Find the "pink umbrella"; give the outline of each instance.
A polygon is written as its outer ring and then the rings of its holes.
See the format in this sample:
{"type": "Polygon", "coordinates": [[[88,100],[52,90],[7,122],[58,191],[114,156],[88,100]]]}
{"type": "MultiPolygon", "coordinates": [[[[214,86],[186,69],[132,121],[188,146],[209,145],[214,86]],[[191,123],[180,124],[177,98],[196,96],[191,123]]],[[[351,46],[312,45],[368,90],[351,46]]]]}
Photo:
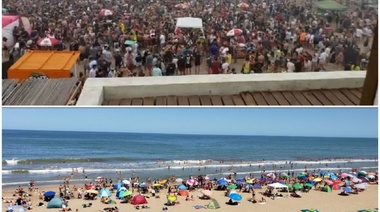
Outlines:
{"type": "Polygon", "coordinates": [[[241,9],[246,9],[250,6],[248,4],[244,3],[239,3],[237,6],[241,9]]]}
{"type": "Polygon", "coordinates": [[[59,41],[56,39],[51,37],[48,37],[44,38],[40,38],[37,42],[38,45],[41,46],[52,46],[56,45],[59,41]]]}
{"type": "Polygon", "coordinates": [[[106,9],[102,9],[100,12],[100,15],[103,16],[109,16],[113,15],[113,12],[110,10],[106,9]]]}
{"type": "Polygon", "coordinates": [[[345,178],[349,175],[346,173],[342,173],[341,176],[341,178],[345,178]]]}
{"type": "Polygon", "coordinates": [[[193,179],[189,179],[185,182],[189,185],[191,185],[189,186],[195,185],[196,181],[193,179]]]}
{"type": "Polygon", "coordinates": [[[175,5],[175,8],[180,9],[184,9],[188,7],[188,5],[186,4],[182,4],[184,3],[175,5]]]}
{"type": "Polygon", "coordinates": [[[243,30],[239,29],[234,29],[230,30],[228,33],[227,31],[227,36],[238,36],[242,34],[243,32],[243,30]]]}
{"type": "Polygon", "coordinates": [[[329,185],[332,185],[333,183],[333,181],[329,180],[324,180],[325,183],[329,185]]]}

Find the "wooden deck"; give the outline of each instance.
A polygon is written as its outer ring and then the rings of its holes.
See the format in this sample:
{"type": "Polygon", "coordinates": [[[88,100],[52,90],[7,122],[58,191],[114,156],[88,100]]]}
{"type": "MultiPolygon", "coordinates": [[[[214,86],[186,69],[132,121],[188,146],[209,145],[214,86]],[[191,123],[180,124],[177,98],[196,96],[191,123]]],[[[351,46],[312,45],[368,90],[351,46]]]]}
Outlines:
{"type": "Polygon", "coordinates": [[[66,79],[29,79],[24,81],[20,83],[14,80],[2,80],[2,103],[4,106],[15,105],[66,105],[74,94],[78,92],[77,78],[68,78],[66,79]]]}
{"type": "Polygon", "coordinates": [[[276,106],[304,105],[315,106],[321,106],[325,105],[329,106],[336,105],[340,106],[349,105],[359,105],[361,97],[362,88],[358,88],[356,89],[340,89],[318,90],[294,91],[247,92],[243,92],[239,94],[231,95],[227,95],[219,96],[221,95],[189,96],[166,96],[125,99],[115,100],[104,100],[103,105],[113,106],[117,105],[128,106],[161,106],[165,105],[172,106],[249,106],[258,105],[269,106],[267,105],[276,106]]]}

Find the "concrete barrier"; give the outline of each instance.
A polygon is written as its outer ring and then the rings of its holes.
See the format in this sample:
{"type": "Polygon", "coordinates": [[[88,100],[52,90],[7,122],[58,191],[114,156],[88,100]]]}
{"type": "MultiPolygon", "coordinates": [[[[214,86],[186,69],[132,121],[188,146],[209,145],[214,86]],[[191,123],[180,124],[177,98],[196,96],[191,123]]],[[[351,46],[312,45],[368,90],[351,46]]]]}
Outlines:
{"type": "Polygon", "coordinates": [[[193,75],[185,76],[126,78],[88,78],[76,106],[99,105],[105,100],[113,100],[127,98],[136,98],[175,95],[178,96],[201,95],[227,95],[236,94],[245,91],[290,91],[301,90],[324,89],[355,88],[363,87],[366,71],[337,71],[333,72],[311,72],[303,73],[255,74],[245,75],[241,74],[231,75],[193,75]]]}

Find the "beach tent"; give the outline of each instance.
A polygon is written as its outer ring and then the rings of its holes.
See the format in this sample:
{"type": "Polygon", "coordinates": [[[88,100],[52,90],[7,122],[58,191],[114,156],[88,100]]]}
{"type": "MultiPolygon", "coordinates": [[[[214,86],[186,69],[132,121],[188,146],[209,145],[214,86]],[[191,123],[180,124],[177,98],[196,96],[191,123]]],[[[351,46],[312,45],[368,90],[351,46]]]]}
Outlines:
{"type": "Polygon", "coordinates": [[[266,186],[278,189],[279,188],[289,188],[285,185],[280,183],[271,183],[273,184],[269,184],[266,186]]]}
{"type": "Polygon", "coordinates": [[[261,184],[257,182],[258,183],[256,183],[253,185],[253,189],[262,189],[262,188],[261,184]]]}
{"type": "Polygon", "coordinates": [[[321,1],[316,1],[312,4],[319,9],[325,10],[338,11],[344,11],[348,9],[348,7],[344,5],[338,3],[338,2],[331,0],[325,0],[321,1]]]}
{"type": "Polygon", "coordinates": [[[7,38],[7,42],[6,43],[8,47],[12,47],[15,43],[15,40],[13,34],[13,30],[15,26],[19,27],[19,16],[10,15],[8,16],[2,16],[2,36],[7,38]]]}
{"type": "Polygon", "coordinates": [[[327,192],[332,192],[331,188],[329,187],[331,186],[327,186],[327,185],[323,187],[322,191],[327,192]]]}
{"type": "Polygon", "coordinates": [[[48,203],[47,208],[62,208],[62,203],[63,199],[59,197],[56,197],[54,198],[48,203]]]}
{"type": "Polygon", "coordinates": [[[212,199],[211,199],[210,203],[207,205],[207,209],[216,209],[220,208],[220,206],[218,202],[216,201],[218,200],[212,199]]]}
{"type": "Polygon", "coordinates": [[[108,188],[105,188],[101,189],[99,193],[99,197],[108,197],[112,196],[112,195],[108,188]]]}
{"type": "Polygon", "coordinates": [[[139,195],[134,196],[131,201],[131,204],[136,205],[142,204],[146,204],[148,203],[145,197],[144,196],[139,194],[139,195]]]}
{"type": "Polygon", "coordinates": [[[201,30],[202,32],[202,34],[204,34],[203,27],[203,23],[201,18],[185,17],[181,17],[183,18],[177,18],[177,21],[175,31],[176,32],[178,28],[196,28],[201,30]]]}

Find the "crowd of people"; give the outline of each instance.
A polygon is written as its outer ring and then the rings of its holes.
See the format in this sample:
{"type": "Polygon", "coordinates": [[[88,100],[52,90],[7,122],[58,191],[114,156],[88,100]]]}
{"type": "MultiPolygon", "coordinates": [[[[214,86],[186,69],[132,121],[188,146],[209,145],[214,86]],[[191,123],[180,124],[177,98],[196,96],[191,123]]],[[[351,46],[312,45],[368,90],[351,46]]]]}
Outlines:
{"type": "Polygon", "coordinates": [[[3,5],[9,13],[15,13],[29,18],[33,32],[29,34],[21,27],[15,27],[13,34],[17,42],[16,47],[10,53],[10,59],[17,60],[27,49],[53,49],[60,50],[69,49],[81,52],[80,60],[84,68],[86,77],[103,77],[185,75],[207,73],[211,74],[236,73],[295,72],[312,71],[325,71],[332,67],[339,70],[365,70],[368,62],[372,39],[377,19],[377,13],[375,9],[350,6],[348,10],[343,12],[320,11],[308,0],[273,1],[263,0],[253,0],[245,1],[247,7],[236,0],[225,0],[187,1],[182,3],[172,0],[159,1],[153,0],[95,0],[65,1],[49,0],[45,1],[5,0],[3,5]],[[204,33],[198,29],[175,28],[177,17],[197,17],[203,20],[204,33]],[[50,47],[40,47],[37,41],[45,36],[58,40],[57,45],[50,47]],[[226,35],[232,29],[238,29],[232,36],[226,35]]]}

